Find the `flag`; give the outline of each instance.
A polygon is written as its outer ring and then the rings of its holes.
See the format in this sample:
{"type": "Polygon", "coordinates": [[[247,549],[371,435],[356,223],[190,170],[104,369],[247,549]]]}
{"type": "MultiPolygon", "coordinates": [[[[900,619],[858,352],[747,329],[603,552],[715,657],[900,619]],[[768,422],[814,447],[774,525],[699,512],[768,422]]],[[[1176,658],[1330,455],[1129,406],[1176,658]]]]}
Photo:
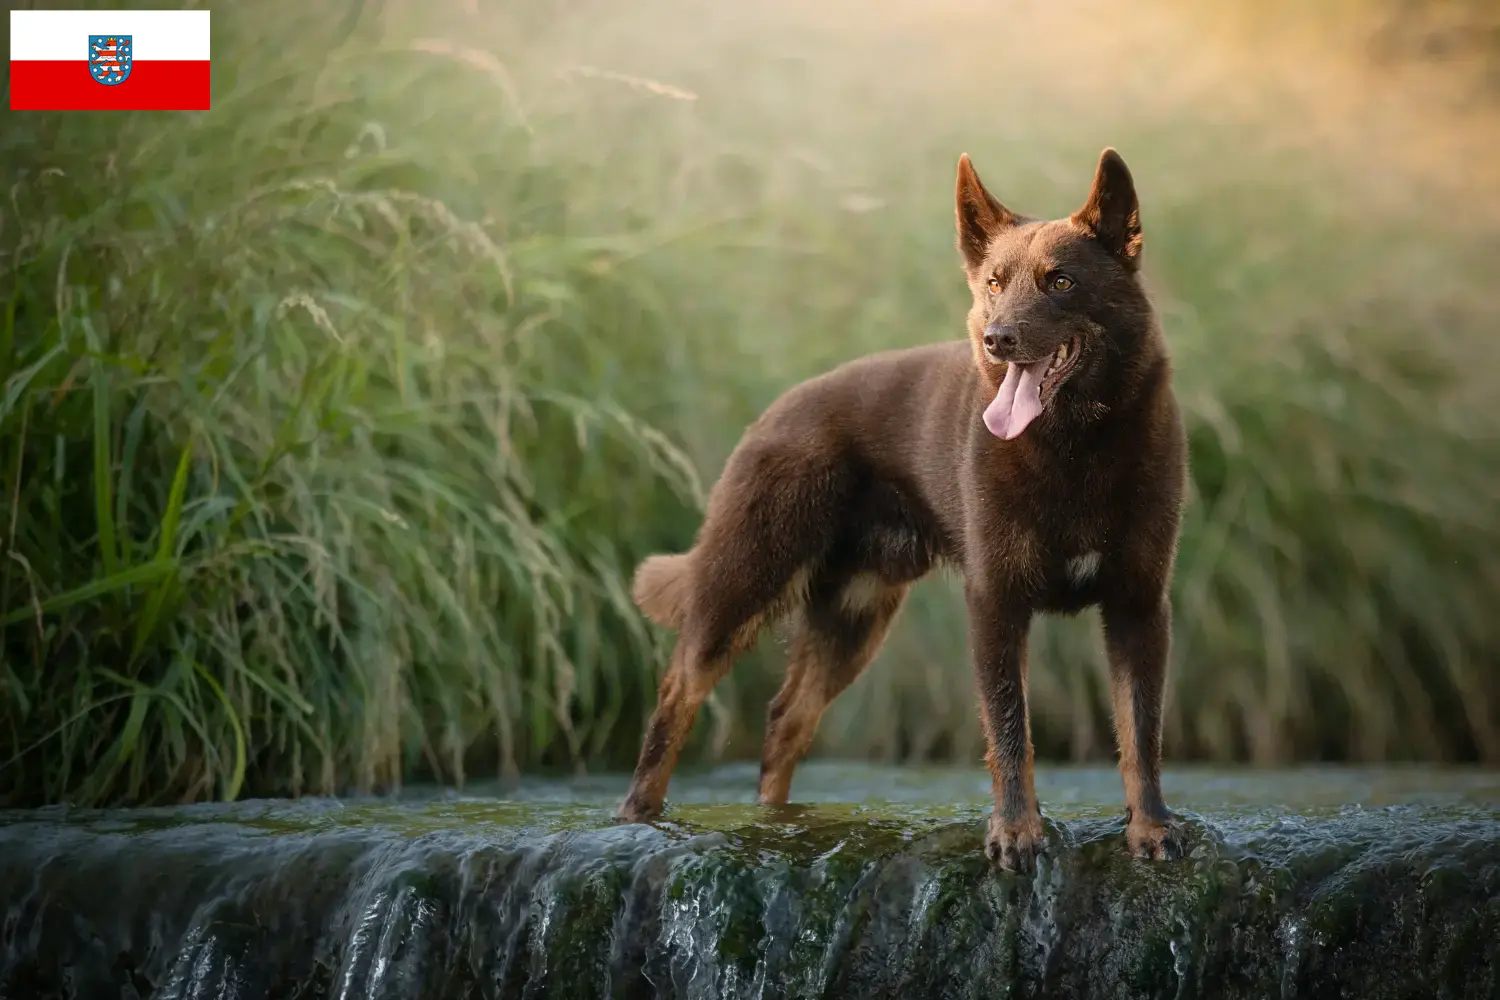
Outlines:
{"type": "Polygon", "coordinates": [[[10,109],[15,110],[206,110],[210,108],[210,15],[208,10],[14,10],[10,12],[10,109]]]}

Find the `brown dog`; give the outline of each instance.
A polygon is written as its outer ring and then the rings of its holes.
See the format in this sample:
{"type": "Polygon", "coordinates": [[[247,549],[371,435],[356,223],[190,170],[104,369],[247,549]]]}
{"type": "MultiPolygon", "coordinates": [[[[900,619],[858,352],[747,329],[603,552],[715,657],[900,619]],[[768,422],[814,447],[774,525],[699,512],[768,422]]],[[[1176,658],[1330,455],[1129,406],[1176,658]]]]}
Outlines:
{"type": "Polygon", "coordinates": [[[1171,618],[1168,588],[1175,558],[1186,471],[1186,439],[1170,384],[1169,356],[1139,274],[1142,238],[1134,181],[1119,154],[1106,148],[1085,205],[1067,219],[1046,221],[1015,215],[987,192],[965,154],[958,163],[956,198],[958,242],[972,298],[967,340],[883,353],[854,361],[788,390],[749,427],[709,496],[706,518],[689,553],[647,557],[635,573],[634,600],[651,620],[680,632],[630,789],[617,815],[624,822],[658,817],[680,748],[705,697],[768,622],[790,612],[797,616],[785,683],[769,708],[759,790],[761,803],[785,803],[795,766],[808,749],[825,708],[873,659],[912,584],[944,560],[964,578],[972,650],[995,806],[986,837],[986,854],[1007,870],[1029,869],[1042,844],[1027,703],[1027,636],[1032,616],[1100,606],[1109,661],[1130,847],[1140,857],[1171,857],[1181,853],[1181,833],[1159,790],[1161,713],[1171,618]]]}

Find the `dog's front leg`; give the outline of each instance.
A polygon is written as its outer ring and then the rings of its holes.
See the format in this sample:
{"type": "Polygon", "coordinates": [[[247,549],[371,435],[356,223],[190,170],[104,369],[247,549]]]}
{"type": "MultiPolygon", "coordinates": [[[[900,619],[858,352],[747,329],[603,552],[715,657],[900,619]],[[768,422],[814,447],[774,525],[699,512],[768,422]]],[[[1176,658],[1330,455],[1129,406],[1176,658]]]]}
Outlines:
{"type": "Polygon", "coordinates": [[[1015,872],[1030,871],[1043,844],[1043,830],[1034,787],[1033,760],[1026,689],[1026,648],[1031,612],[991,588],[971,583],[967,589],[971,643],[982,719],[987,745],[987,761],[991,776],[994,811],[989,821],[985,845],[987,856],[1005,870],[1015,872]]]}
{"type": "Polygon", "coordinates": [[[1122,776],[1127,804],[1127,841],[1132,854],[1138,857],[1172,859],[1182,856],[1183,832],[1165,805],[1160,785],[1162,708],[1171,629],[1171,609],[1166,597],[1153,605],[1124,600],[1106,601],[1101,608],[1111,675],[1112,696],[1122,776]]]}

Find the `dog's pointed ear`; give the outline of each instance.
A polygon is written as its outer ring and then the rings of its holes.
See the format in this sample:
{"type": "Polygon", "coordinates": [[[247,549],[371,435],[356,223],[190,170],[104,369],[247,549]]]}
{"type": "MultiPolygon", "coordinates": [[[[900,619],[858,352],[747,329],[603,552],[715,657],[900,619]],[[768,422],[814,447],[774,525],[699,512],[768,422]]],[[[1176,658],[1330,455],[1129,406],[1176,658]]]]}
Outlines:
{"type": "Polygon", "coordinates": [[[1091,231],[1102,245],[1122,263],[1133,270],[1139,265],[1143,243],[1138,200],[1132,177],[1122,157],[1112,148],[1106,148],[1101,155],[1091,191],[1085,205],[1071,216],[1073,222],[1091,231]]]}
{"type": "Polygon", "coordinates": [[[955,193],[956,211],[957,243],[967,269],[971,271],[977,269],[987,256],[993,239],[999,232],[1016,224],[1016,216],[990,194],[983,185],[968,156],[965,152],[959,158],[955,193]]]}

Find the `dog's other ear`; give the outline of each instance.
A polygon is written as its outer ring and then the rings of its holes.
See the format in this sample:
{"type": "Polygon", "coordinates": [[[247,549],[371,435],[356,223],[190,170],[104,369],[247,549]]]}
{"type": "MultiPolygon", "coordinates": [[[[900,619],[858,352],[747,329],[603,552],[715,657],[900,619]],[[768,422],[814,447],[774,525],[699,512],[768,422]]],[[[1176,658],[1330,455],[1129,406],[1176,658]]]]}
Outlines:
{"type": "Polygon", "coordinates": [[[1132,177],[1122,157],[1112,148],[1106,148],[1101,155],[1090,195],[1083,207],[1073,214],[1072,221],[1091,231],[1102,246],[1131,270],[1138,266],[1143,243],[1138,200],[1132,177]]]}
{"type": "Polygon", "coordinates": [[[991,242],[996,234],[1016,224],[1016,217],[985,189],[966,153],[961,155],[958,164],[955,198],[956,208],[957,242],[967,269],[972,271],[981,266],[989,251],[991,242]]]}

